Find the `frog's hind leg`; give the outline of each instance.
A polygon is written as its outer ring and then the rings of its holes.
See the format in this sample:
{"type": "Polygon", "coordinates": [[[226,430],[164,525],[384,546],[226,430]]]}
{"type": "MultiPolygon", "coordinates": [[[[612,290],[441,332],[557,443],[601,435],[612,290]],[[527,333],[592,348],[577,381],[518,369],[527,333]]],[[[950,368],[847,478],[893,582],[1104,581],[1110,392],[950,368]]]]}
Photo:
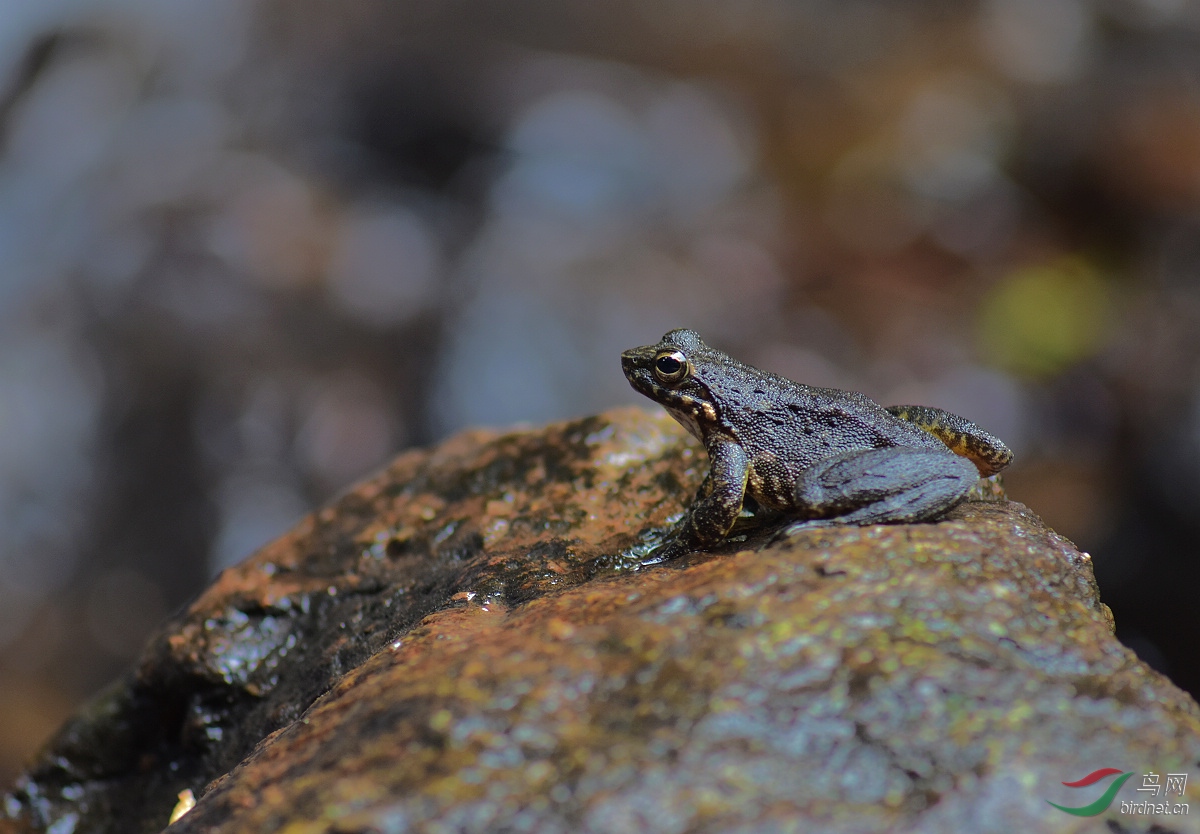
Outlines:
{"type": "Polygon", "coordinates": [[[965,418],[943,410],[924,406],[903,405],[885,407],[889,413],[918,427],[942,441],[953,452],[972,461],[982,476],[987,477],[995,474],[1006,467],[1013,459],[1013,454],[1004,443],[965,418]]]}
{"type": "Polygon", "coordinates": [[[976,467],[970,460],[943,452],[896,447],[847,452],[820,462],[801,473],[796,489],[796,499],[803,514],[809,518],[844,524],[912,523],[934,519],[962,501],[980,477],[976,467]]]}

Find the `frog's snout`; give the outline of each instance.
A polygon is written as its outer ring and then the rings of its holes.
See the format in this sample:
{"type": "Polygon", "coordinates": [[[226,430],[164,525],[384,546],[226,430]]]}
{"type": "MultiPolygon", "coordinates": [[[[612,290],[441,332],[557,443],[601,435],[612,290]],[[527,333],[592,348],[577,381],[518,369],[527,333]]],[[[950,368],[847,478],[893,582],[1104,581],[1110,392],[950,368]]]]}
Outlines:
{"type": "Polygon", "coordinates": [[[629,381],[633,383],[637,375],[637,363],[628,351],[622,354],[621,361],[622,372],[629,381]]]}
{"type": "Polygon", "coordinates": [[[627,376],[632,372],[645,365],[646,359],[646,347],[628,349],[621,354],[621,360],[622,368],[627,376]]]}
{"type": "Polygon", "coordinates": [[[645,346],[624,351],[621,355],[621,364],[623,373],[636,390],[649,396],[648,391],[653,388],[650,378],[649,366],[653,356],[645,346]]]}

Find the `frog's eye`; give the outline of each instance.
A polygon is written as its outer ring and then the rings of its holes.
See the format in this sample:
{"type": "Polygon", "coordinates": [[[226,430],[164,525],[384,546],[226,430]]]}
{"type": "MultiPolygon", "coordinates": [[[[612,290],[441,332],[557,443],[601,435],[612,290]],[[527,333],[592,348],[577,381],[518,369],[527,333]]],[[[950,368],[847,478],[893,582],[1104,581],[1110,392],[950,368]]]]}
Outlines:
{"type": "Polygon", "coordinates": [[[680,382],[688,373],[688,362],[686,356],[678,350],[672,350],[663,352],[657,355],[654,361],[655,374],[662,382],[671,384],[680,382]]]}

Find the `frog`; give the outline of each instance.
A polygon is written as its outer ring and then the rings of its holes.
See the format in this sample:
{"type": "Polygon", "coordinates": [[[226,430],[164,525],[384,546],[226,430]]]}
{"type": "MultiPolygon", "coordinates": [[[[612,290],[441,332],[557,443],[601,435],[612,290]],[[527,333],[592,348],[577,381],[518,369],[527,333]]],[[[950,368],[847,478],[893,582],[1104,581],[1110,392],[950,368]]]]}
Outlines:
{"type": "Polygon", "coordinates": [[[992,477],[1010,464],[1014,455],[1003,442],[965,418],[937,408],[916,405],[882,406],[860,392],[811,386],[747,365],[706,344],[694,330],[683,328],[668,331],[659,342],[622,352],[622,369],[632,388],[660,405],[706,448],[710,471],[681,519],[652,553],[652,561],[663,561],[696,551],[711,550],[725,541],[745,514],[760,518],[785,517],[790,523],[782,533],[788,536],[803,528],[838,525],[911,524],[937,521],[966,499],[981,478],[992,477]]]}

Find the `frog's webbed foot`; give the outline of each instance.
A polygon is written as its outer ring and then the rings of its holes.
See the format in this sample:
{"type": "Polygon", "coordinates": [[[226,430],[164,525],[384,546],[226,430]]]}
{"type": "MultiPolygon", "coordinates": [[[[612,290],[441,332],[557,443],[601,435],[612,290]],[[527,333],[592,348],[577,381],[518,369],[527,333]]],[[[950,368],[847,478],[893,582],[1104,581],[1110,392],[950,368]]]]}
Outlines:
{"type": "Polygon", "coordinates": [[[688,547],[678,540],[673,538],[657,546],[642,558],[640,562],[640,567],[646,567],[670,561],[686,555],[696,549],[688,547]]]}
{"type": "Polygon", "coordinates": [[[818,463],[801,473],[796,489],[797,503],[809,520],[788,528],[788,532],[802,526],[823,526],[830,523],[863,525],[887,523],[912,523],[935,519],[962,501],[980,477],[975,465],[966,459],[950,453],[897,447],[842,453],[818,463]]]}
{"type": "Polygon", "coordinates": [[[646,553],[641,562],[643,567],[673,560],[698,551],[708,550],[710,543],[697,532],[693,515],[689,514],[685,519],[669,531],[663,540],[646,553]]]}

